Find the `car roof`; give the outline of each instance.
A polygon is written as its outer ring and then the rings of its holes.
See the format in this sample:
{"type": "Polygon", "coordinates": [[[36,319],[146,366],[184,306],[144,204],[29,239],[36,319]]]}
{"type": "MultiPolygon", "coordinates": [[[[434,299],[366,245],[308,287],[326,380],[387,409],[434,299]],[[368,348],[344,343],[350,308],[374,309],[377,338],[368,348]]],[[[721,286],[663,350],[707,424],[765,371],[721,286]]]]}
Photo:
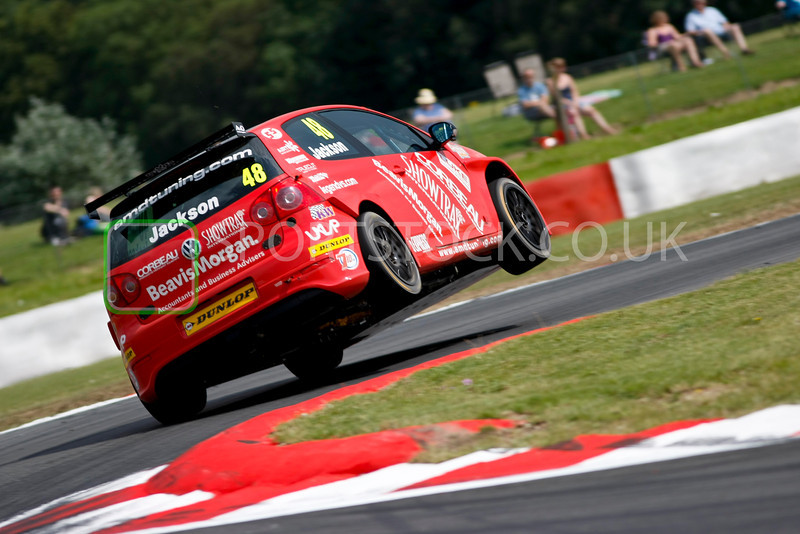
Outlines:
{"type": "Polygon", "coordinates": [[[261,129],[268,127],[279,127],[284,123],[291,119],[305,114],[323,111],[339,109],[349,109],[367,112],[391,118],[395,120],[401,120],[397,118],[379,111],[361,106],[341,104],[335,105],[323,105],[308,107],[283,114],[275,117],[256,125],[252,126],[248,131],[256,133],[261,129]]]}

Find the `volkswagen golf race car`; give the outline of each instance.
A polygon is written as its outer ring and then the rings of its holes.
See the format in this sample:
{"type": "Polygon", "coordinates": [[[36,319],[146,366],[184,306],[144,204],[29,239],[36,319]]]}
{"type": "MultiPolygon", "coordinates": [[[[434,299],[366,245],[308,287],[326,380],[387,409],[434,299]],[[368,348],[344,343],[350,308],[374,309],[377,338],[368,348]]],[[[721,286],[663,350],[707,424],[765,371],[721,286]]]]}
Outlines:
{"type": "Polygon", "coordinates": [[[93,218],[111,206],[106,241],[106,280],[104,291],[111,333],[120,350],[130,380],[145,409],[165,425],[189,419],[205,408],[207,387],[282,363],[301,380],[324,380],[341,362],[344,349],[378,330],[402,320],[501,267],[518,275],[541,263],[549,255],[550,237],[544,220],[513,170],[504,162],[456,144],[453,124],[437,122],[427,133],[387,115],[355,106],[327,106],[299,110],[246,129],[236,122],[85,206],[93,218]]]}

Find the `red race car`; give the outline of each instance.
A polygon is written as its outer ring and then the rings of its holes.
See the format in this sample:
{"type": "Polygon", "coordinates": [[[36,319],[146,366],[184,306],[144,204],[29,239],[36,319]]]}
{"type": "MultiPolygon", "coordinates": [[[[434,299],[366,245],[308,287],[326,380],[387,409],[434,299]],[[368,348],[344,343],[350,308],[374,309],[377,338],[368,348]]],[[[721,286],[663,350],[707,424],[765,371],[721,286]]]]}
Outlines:
{"type": "Polygon", "coordinates": [[[341,363],[344,348],[377,331],[400,321],[501,267],[514,274],[524,273],[549,255],[550,238],[544,219],[508,164],[456,144],[453,124],[437,123],[425,132],[389,116],[360,107],[330,106],[305,109],[281,116],[247,130],[237,122],[85,206],[94,218],[113,203],[107,235],[105,296],[111,333],[120,348],[130,380],[144,407],[164,424],[190,419],[205,407],[207,387],[282,363],[300,379],[322,380],[341,363]]]}

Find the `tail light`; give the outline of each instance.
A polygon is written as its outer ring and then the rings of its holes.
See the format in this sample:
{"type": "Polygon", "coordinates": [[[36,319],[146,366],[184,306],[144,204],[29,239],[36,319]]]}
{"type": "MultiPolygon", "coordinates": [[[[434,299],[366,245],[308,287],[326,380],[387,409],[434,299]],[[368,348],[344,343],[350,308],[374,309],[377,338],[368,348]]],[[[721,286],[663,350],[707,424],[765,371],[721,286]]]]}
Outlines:
{"type": "Polygon", "coordinates": [[[265,226],[277,221],[276,213],[272,201],[270,192],[269,191],[260,196],[252,205],[250,211],[250,216],[253,221],[265,226]]]}
{"type": "Polygon", "coordinates": [[[322,198],[306,185],[289,178],[278,183],[267,192],[261,195],[252,205],[250,211],[251,219],[259,224],[267,225],[288,217],[293,213],[312,205],[323,202],[322,198]]]}
{"type": "Polygon", "coordinates": [[[139,296],[141,291],[141,287],[137,278],[134,275],[127,273],[112,276],[109,282],[107,299],[109,303],[116,308],[123,308],[131,305],[139,296]]]}
{"type": "Polygon", "coordinates": [[[275,200],[276,204],[281,211],[285,213],[290,213],[295,211],[303,205],[304,197],[305,195],[298,185],[288,185],[275,190],[275,200]]]}
{"type": "Polygon", "coordinates": [[[279,218],[283,219],[295,212],[324,201],[320,196],[305,184],[289,179],[280,182],[272,188],[274,203],[277,209],[279,218]]]}

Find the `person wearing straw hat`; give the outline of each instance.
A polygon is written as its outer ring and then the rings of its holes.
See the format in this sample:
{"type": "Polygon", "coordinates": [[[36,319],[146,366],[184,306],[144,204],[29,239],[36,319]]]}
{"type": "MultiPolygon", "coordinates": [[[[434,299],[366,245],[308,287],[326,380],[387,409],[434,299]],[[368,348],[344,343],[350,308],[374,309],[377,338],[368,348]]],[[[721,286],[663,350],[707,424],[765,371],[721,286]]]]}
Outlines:
{"type": "Polygon", "coordinates": [[[414,100],[418,106],[413,113],[413,123],[420,128],[427,131],[428,126],[437,122],[451,121],[453,117],[453,113],[445,106],[437,102],[437,98],[435,94],[431,89],[425,88],[419,90],[418,95],[414,100]]]}

